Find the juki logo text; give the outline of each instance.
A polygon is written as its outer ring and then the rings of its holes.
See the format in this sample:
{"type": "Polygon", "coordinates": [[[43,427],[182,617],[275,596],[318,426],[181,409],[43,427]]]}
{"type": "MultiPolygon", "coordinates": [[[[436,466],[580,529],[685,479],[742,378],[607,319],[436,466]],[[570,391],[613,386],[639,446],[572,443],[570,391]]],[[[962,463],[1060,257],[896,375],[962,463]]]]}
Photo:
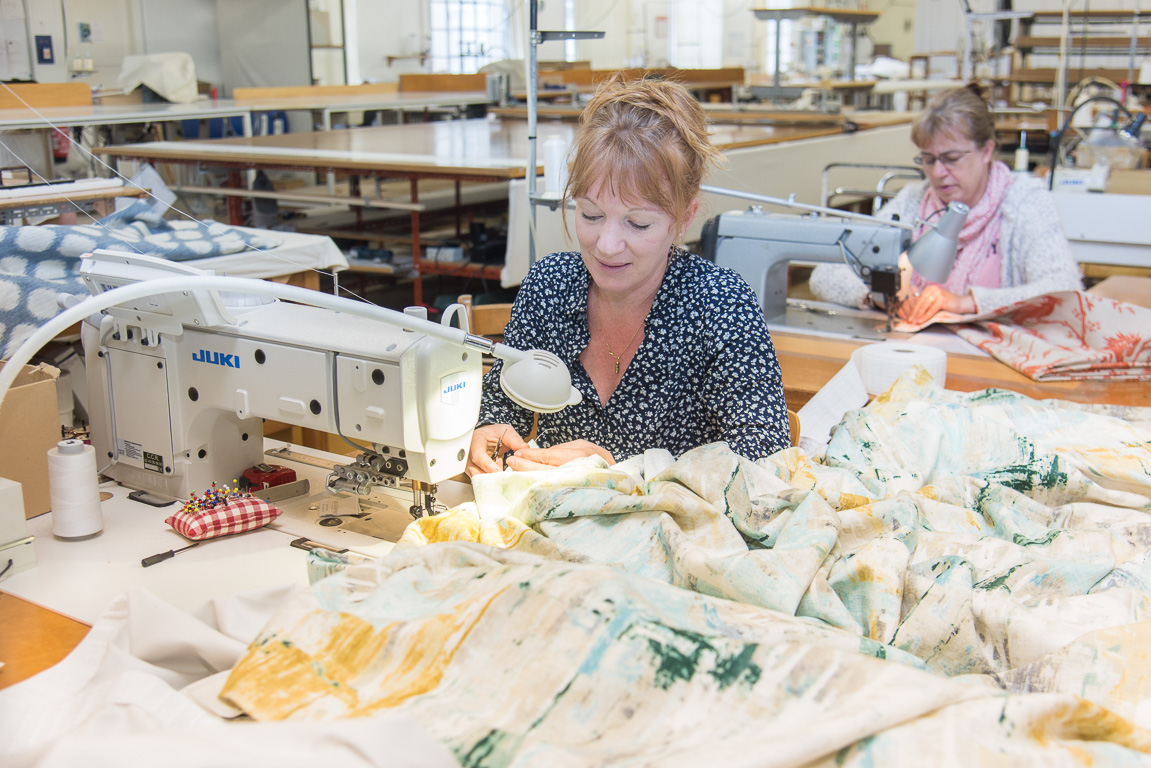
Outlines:
{"type": "Polygon", "coordinates": [[[192,354],[192,361],[239,369],[240,365],[239,356],[234,354],[223,354],[216,352],[202,349],[198,352],[192,354]]]}

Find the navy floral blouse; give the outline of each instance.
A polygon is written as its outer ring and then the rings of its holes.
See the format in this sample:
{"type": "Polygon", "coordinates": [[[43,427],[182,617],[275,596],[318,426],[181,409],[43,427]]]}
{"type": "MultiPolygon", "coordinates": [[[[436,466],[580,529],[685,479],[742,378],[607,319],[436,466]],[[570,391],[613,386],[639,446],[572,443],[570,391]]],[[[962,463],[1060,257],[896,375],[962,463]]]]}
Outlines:
{"type": "MultiPolygon", "coordinates": [[[[505,333],[505,344],[520,349],[540,348],[557,354],[571,371],[573,385],[583,394],[582,402],[553,414],[540,414],[536,441],[542,448],[581,438],[601,446],[621,461],[651,448],[663,448],[677,456],[697,446],[725,440],[736,453],[754,460],[790,446],[788,419],[779,365],[761,309],[750,287],[736,273],[681,250],[673,249],[664,279],[645,322],[645,337],[606,406],[601,406],[594,384],[578,358],[590,341],[587,312],[590,277],[578,252],[552,254],[534,265],[520,287],[505,333]]],[[[499,387],[498,378],[503,363],[498,359],[485,379],[479,424],[508,423],[525,437],[531,430],[532,413],[511,402],[499,387]]]]}

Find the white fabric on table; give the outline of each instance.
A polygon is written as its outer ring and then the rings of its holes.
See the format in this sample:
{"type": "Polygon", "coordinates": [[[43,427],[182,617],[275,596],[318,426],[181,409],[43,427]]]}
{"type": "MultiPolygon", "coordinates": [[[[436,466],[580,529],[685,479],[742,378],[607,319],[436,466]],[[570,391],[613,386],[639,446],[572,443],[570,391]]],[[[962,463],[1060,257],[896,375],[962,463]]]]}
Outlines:
{"type": "Polygon", "coordinates": [[[39,767],[127,768],[134,766],[208,767],[307,766],[457,766],[454,757],[409,716],[384,713],[373,717],[325,723],[256,723],[221,719],[197,705],[184,691],[197,682],[233,666],[260,629],[296,589],[284,587],[244,593],[212,603],[213,620],[201,621],[142,590],[133,588],[112,602],[79,646],[60,664],[0,692],[0,763],[8,768],[39,767]]]}

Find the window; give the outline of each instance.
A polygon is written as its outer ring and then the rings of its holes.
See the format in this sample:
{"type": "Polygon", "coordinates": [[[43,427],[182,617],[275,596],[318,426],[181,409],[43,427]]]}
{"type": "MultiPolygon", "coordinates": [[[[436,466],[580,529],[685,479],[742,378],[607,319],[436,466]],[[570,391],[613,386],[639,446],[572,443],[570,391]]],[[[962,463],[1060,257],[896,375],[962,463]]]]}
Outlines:
{"type": "Polygon", "coordinates": [[[507,0],[430,0],[431,63],[432,71],[459,74],[475,73],[486,64],[509,57],[509,12],[507,0]]]}
{"type": "Polygon", "coordinates": [[[672,5],[673,28],[672,33],[673,44],[669,53],[670,65],[680,68],[717,68],[722,66],[723,23],[721,3],[716,0],[676,0],[672,5]]]}
{"type": "Polygon", "coordinates": [[[788,73],[793,67],[794,52],[793,39],[795,34],[796,22],[792,20],[766,20],[765,54],[766,72],[774,75],[777,63],[776,54],[777,26],[778,26],[779,53],[778,64],[781,73],[788,73]]]}

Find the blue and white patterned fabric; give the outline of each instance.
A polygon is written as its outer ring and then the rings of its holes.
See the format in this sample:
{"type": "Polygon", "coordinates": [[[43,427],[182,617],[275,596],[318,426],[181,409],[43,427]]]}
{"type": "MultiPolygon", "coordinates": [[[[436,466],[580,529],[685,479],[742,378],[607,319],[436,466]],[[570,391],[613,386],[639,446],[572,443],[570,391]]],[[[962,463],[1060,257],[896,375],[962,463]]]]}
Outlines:
{"type": "Polygon", "coordinates": [[[249,248],[271,248],[279,244],[276,240],[250,234],[213,221],[165,220],[145,202],[140,201],[93,224],[69,226],[60,225],[0,227],[0,355],[7,358],[41,325],[59,312],[56,299],[59,294],[87,294],[79,274],[79,256],[97,249],[142,253],[175,261],[184,261],[241,252],[249,248]]]}
{"type": "MultiPolygon", "coordinates": [[[[779,366],[764,318],[752,291],[738,275],[684,251],[673,249],[665,276],[645,323],[643,340],[606,407],[601,405],[594,384],[578,358],[590,340],[586,304],[591,279],[578,252],[556,253],[536,263],[522,283],[503,337],[506,344],[519,349],[543,349],[560,356],[572,373],[572,384],[584,395],[581,403],[556,413],[539,415],[537,443],[544,447],[583,438],[608,450],[619,460],[659,447],[677,456],[700,445],[725,440],[734,452],[754,460],[790,446],[788,419],[779,366]]],[[[479,424],[508,423],[524,436],[530,432],[532,414],[509,401],[498,385],[502,361],[497,361],[485,380],[479,424]]]]}

